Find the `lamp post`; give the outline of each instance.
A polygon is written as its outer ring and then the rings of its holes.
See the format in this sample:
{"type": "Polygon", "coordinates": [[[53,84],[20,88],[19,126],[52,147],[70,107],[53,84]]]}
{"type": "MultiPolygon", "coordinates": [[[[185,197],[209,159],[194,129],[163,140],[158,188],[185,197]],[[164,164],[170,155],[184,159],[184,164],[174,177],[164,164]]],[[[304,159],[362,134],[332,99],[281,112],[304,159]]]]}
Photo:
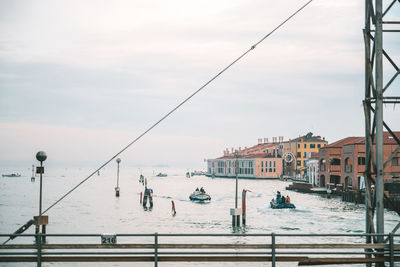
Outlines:
{"type": "Polygon", "coordinates": [[[37,160],[40,161],[40,166],[37,170],[37,173],[40,173],[40,190],[39,207],[39,216],[43,215],[42,214],[42,174],[44,173],[43,160],[44,162],[47,158],[47,156],[45,152],[43,151],[38,151],[36,155],[37,160]]]}
{"type": "MultiPolygon", "coordinates": [[[[36,172],[40,174],[40,186],[39,207],[39,215],[34,217],[34,219],[36,226],[35,233],[38,234],[40,230],[40,224],[42,227],[42,234],[46,234],[46,226],[48,223],[48,216],[42,216],[42,174],[44,173],[43,160],[44,162],[47,158],[47,154],[43,151],[38,151],[36,155],[36,159],[41,162],[40,163],[40,167],[37,167],[36,172]]],[[[46,240],[45,236],[42,236],[42,242],[45,242],[46,240]]],[[[36,237],[38,243],[39,241],[40,243],[40,238],[36,237]]]]}
{"type": "Polygon", "coordinates": [[[116,197],[119,197],[120,193],[119,182],[119,165],[121,161],[121,159],[119,158],[117,158],[116,161],[118,165],[117,170],[117,187],[115,189],[116,193],[116,197]]]}

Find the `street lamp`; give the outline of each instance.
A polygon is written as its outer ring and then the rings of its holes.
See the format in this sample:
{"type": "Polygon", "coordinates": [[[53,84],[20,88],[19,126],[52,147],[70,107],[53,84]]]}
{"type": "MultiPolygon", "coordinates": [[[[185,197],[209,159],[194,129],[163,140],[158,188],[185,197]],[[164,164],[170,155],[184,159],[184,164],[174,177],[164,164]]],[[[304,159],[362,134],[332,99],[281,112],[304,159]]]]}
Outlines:
{"type": "MultiPolygon", "coordinates": [[[[37,167],[36,173],[40,173],[40,187],[39,208],[39,215],[34,217],[34,219],[36,226],[35,233],[38,234],[40,230],[40,225],[42,225],[42,234],[46,234],[46,226],[48,223],[48,216],[42,216],[42,174],[44,173],[43,160],[44,162],[47,158],[47,154],[43,151],[38,151],[36,155],[36,159],[41,162],[40,163],[40,167],[37,167]]],[[[45,236],[42,236],[42,241],[45,242],[45,236]]],[[[37,238],[38,243],[40,238],[37,238]]]]}
{"type": "Polygon", "coordinates": [[[116,161],[118,165],[117,170],[117,185],[115,189],[116,193],[116,197],[119,197],[120,193],[119,182],[119,165],[121,161],[121,159],[119,158],[117,158],[116,161]]]}
{"type": "Polygon", "coordinates": [[[43,151],[39,151],[38,153],[37,151],[36,158],[39,162],[40,160],[40,167],[37,168],[37,173],[40,173],[40,191],[39,208],[39,216],[41,216],[42,212],[42,174],[44,173],[43,160],[44,162],[47,158],[47,156],[45,152],[43,151]]]}

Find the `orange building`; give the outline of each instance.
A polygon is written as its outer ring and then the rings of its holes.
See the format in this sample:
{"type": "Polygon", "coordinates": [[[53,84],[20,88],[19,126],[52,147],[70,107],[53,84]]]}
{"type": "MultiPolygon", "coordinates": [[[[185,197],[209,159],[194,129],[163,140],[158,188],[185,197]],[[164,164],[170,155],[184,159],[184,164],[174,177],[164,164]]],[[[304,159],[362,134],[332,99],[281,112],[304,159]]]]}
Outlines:
{"type": "MultiPolygon", "coordinates": [[[[365,159],[365,137],[347,137],[331,144],[320,150],[319,157],[319,167],[320,185],[325,186],[338,191],[345,190],[350,190],[354,191],[361,190],[365,188],[364,176],[366,160],[365,159]]],[[[385,183],[396,181],[400,181],[400,155],[398,152],[395,157],[391,157],[392,153],[399,147],[397,143],[388,132],[383,132],[383,138],[384,144],[383,148],[384,167],[384,175],[385,183]]],[[[395,132],[395,134],[400,140],[400,132],[395,132]]]]}
{"type": "Polygon", "coordinates": [[[306,161],[310,158],[312,153],[318,153],[321,148],[326,147],[328,143],[325,139],[320,136],[315,136],[310,132],[303,136],[284,142],[283,143],[282,153],[285,160],[284,174],[290,176],[303,176],[305,172],[306,168],[306,161]],[[292,158],[293,157],[292,161],[288,162],[286,155],[290,154],[292,158]]]}

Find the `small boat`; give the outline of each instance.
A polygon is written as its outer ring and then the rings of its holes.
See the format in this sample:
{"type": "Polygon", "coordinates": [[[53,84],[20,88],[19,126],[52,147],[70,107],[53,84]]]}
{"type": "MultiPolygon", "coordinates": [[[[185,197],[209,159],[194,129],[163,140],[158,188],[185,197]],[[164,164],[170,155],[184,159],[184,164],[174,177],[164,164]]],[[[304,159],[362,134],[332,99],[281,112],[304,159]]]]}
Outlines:
{"type": "Polygon", "coordinates": [[[188,178],[192,177],[191,176],[190,172],[186,172],[186,177],[188,178]]]}
{"type": "Polygon", "coordinates": [[[270,204],[271,208],[276,209],[280,209],[289,208],[294,209],[297,207],[294,204],[285,202],[286,203],[278,203],[277,204],[276,199],[272,199],[270,202],[270,204]]]}
{"type": "Polygon", "coordinates": [[[21,175],[17,173],[14,173],[10,174],[2,174],[2,177],[21,177],[21,175]]]}
{"type": "Polygon", "coordinates": [[[160,173],[155,176],[159,177],[167,177],[167,174],[164,173],[160,173]]]}
{"type": "Polygon", "coordinates": [[[189,197],[189,199],[192,201],[202,201],[200,202],[206,201],[210,201],[212,197],[203,190],[195,190],[189,197]]]}
{"type": "Polygon", "coordinates": [[[199,175],[203,175],[207,174],[203,171],[193,171],[195,172],[191,172],[191,176],[199,175]]]}

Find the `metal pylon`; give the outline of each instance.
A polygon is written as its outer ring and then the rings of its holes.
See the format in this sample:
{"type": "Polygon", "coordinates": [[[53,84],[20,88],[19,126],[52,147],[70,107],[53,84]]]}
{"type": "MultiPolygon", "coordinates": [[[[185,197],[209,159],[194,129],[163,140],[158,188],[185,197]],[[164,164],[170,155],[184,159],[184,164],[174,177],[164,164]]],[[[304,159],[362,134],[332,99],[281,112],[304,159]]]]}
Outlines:
{"type": "MultiPolygon", "coordinates": [[[[371,233],[384,234],[384,169],[391,161],[392,157],[396,155],[400,150],[400,141],[393,133],[389,126],[385,123],[383,113],[383,104],[400,104],[400,91],[391,87],[395,78],[400,79],[400,70],[398,66],[390,56],[390,49],[385,50],[383,43],[383,37],[387,35],[397,35],[400,39],[400,20],[398,16],[392,16],[390,11],[396,8],[400,8],[400,0],[390,0],[386,1],[380,0],[365,0],[365,28],[363,31],[365,47],[365,98],[363,102],[365,117],[365,128],[366,168],[365,172],[366,194],[366,233],[371,233]],[[398,147],[392,155],[384,161],[384,153],[383,135],[384,129],[389,132],[398,143],[398,147]],[[384,69],[388,74],[390,69],[394,69],[395,73],[393,76],[384,75],[384,69]],[[376,223],[374,225],[374,215],[376,223]]],[[[378,237],[374,240],[367,236],[367,242],[385,242],[384,237],[378,237]]],[[[395,232],[400,227],[400,223],[399,225],[391,232],[395,232]]],[[[385,47],[390,47],[390,43],[385,42],[385,47]]],[[[396,212],[400,214],[400,210],[396,212]]]]}

